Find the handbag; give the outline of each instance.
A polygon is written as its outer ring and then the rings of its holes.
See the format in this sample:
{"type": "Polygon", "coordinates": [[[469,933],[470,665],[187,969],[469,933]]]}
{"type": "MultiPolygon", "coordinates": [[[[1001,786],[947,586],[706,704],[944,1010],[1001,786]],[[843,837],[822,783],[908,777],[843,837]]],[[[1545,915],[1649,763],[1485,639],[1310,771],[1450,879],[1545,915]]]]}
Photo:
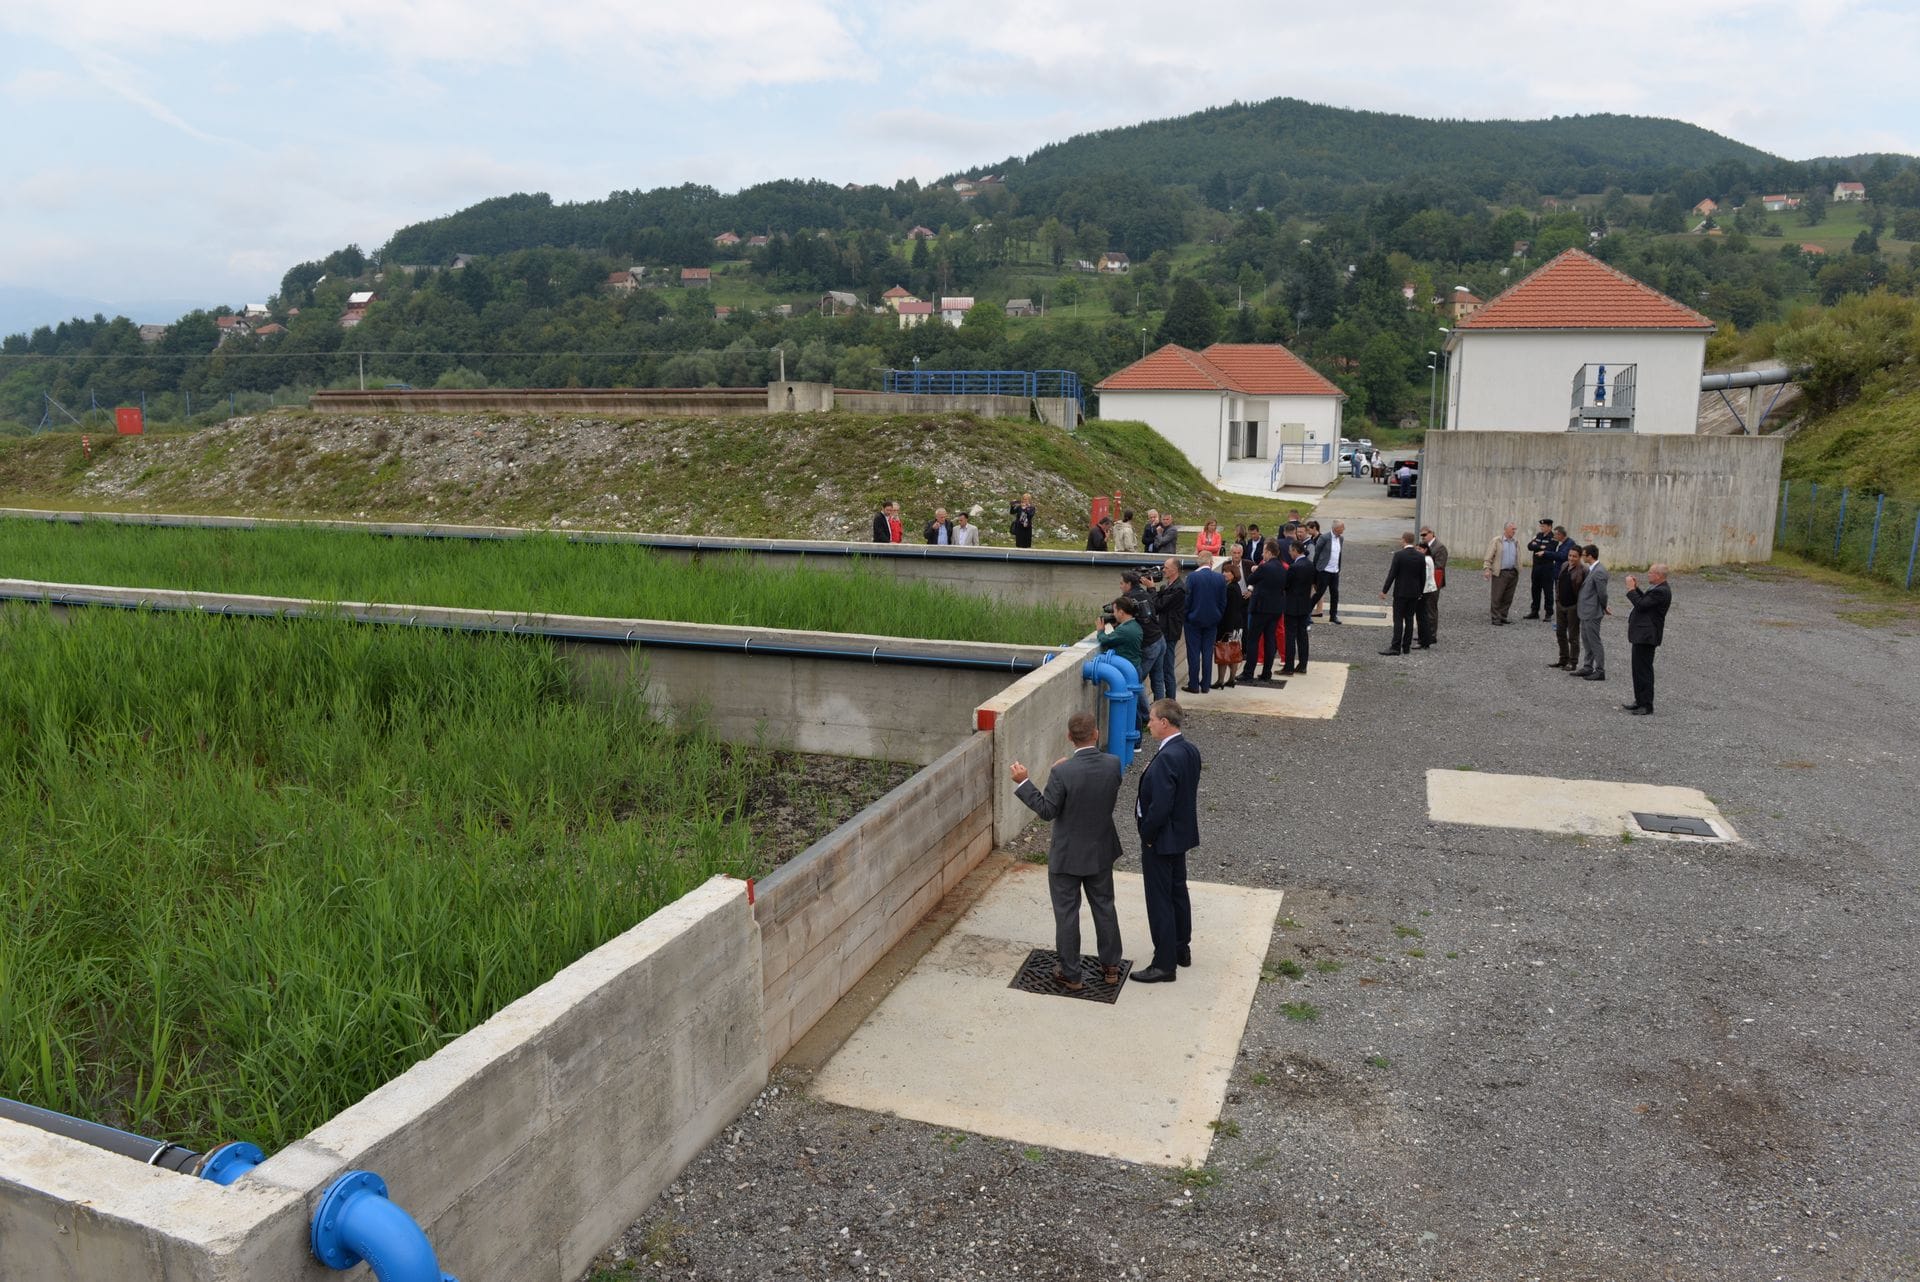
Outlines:
{"type": "Polygon", "coordinates": [[[1446,570],[1444,566],[1436,566],[1435,571],[1436,589],[1443,589],[1446,585],[1446,570]]]}
{"type": "Polygon", "coordinates": [[[1216,641],[1214,648],[1214,661],[1217,666],[1232,666],[1240,664],[1243,659],[1243,649],[1242,644],[1237,635],[1233,638],[1216,641]]]}

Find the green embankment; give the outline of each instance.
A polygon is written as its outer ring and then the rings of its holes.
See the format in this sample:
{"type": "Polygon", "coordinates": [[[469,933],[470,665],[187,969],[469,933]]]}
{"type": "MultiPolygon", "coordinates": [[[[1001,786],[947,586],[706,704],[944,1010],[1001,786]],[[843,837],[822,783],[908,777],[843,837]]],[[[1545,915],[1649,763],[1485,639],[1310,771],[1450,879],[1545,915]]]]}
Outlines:
{"type": "Polygon", "coordinates": [[[1791,479],[1816,482],[1823,487],[1850,487],[1862,493],[1885,493],[1894,498],[1920,502],[1920,377],[1910,377],[1900,382],[1878,382],[1855,400],[1815,418],[1788,442],[1783,473],[1791,479]]]}
{"type": "Polygon", "coordinates": [[[46,581],[613,617],[1035,645],[1065,645],[1086,630],[1094,607],[1016,607],[947,588],[898,580],[883,572],[764,568],[742,557],[703,561],[697,568],[632,545],[571,542],[545,535],[513,540],[394,538],[348,531],[269,529],[247,531],[55,524],[33,519],[0,520],[0,563],[7,577],[46,581]]]}
{"type": "Polygon", "coordinates": [[[912,539],[935,507],[979,508],[984,541],[1009,545],[1007,506],[1024,491],[1034,492],[1040,512],[1038,544],[1081,547],[1090,498],[1120,491],[1130,507],[1172,509],[1181,523],[1273,521],[1287,505],[1215,491],[1171,444],[1141,424],[1094,421],[1071,433],[1035,423],[981,419],[962,414],[869,416],[841,413],[724,419],[609,420],[463,415],[338,416],[283,409],[193,432],[93,438],[91,459],[72,433],[0,440],[0,502],[20,506],[548,525],[739,536],[864,539],[881,500],[900,500],[912,539]]]}
{"type": "Polygon", "coordinates": [[[790,758],[672,731],[649,718],[637,684],[584,691],[554,648],[530,640],[299,622],[81,611],[62,624],[37,607],[0,610],[0,943],[0,1094],[197,1147],[240,1138],[274,1151],[713,874],[755,875],[793,841],[819,835],[890,785],[881,763],[823,783],[790,758]]]}

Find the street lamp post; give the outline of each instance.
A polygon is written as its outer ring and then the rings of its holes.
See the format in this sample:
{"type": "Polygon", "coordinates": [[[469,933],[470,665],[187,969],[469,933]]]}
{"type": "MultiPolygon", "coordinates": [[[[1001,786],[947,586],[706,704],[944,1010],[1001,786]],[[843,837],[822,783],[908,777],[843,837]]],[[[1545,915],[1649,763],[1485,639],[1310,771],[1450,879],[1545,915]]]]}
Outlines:
{"type": "Polygon", "coordinates": [[[1139,331],[1141,338],[1141,357],[1143,360],[1146,353],[1146,349],[1148,330],[1142,327],[1139,331]]]}

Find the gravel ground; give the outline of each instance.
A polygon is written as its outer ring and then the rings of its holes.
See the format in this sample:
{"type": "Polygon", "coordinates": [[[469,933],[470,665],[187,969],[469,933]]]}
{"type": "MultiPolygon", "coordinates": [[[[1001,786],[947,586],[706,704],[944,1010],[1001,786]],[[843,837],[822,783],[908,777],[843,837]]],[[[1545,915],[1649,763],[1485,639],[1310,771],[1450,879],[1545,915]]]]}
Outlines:
{"type": "MultiPolygon", "coordinates": [[[[1483,585],[1462,554],[1435,651],[1382,659],[1383,629],[1316,627],[1314,657],[1354,663],[1343,711],[1330,723],[1219,716],[1231,692],[1197,701],[1189,732],[1207,754],[1195,878],[1282,888],[1288,896],[1207,1167],[1183,1174],[953,1132],[813,1101],[802,1073],[784,1069],[755,1105],[697,1158],[592,1276],[763,1279],[1247,1278],[1884,1279],[1920,1277],[1920,1092],[1910,1068],[1920,1046],[1915,768],[1920,749],[1920,631],[1911,614],[1863,627],[1843,593],[1765,570],[1678,575],[1654,718],[1629,718],[1623,599],[1607,628],[1614,675],[1600,686],[1550,672],[1552,634],[1540,622],[1488,628],[1483,585]],[[1745,837],[1731,846],[1570,838],[1427,822],[1422,772],[1431,767],[1680,784],[1703,788],[1745,837]]],[[[1370,523],[1346,582],[1372,588],[1384,573],[1387,523],[1370,523]]],[[[1011,1079],[1009,1091],[1061,1088],[1011,1079]]],[[[1194,943],[1204,976],[1205,921],[1194,943]]]]}

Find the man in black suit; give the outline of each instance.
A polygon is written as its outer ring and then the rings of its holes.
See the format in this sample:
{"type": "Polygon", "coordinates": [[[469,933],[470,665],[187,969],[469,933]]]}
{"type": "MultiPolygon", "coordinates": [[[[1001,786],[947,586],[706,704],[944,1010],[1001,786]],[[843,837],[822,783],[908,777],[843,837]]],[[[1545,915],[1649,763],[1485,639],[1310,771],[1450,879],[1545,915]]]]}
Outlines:
{"type": "Polygon", "coordinates": [[[1245,682],[1253,681],[1257,663],[1262,665],[1261,680],[1271,680],[1276,648],[1279,643],[1278,631],[1280,619],[1285,607],[1286,567],[1279,558],[1279,548],[1273,544],[1263,544],[1263,561],[1246,576],[1251,592],[1248,603],[1249,621],[1246,631],[1244,665],[1238,680],[1245,682]]]}
{"type": "Polygon", "coordinates": [[[1664,621],[1671,604],[1671,592],[1667,582],[1667,567],[1663,564],[1654,564],[1648,568],[1648,588],[1641,589],[1634,575],[1626,576],[1627,596],[1632,605],[1628,621],[1627,634],[1631,649],[1631,668],[1635,702],[1623,706],[1624,710],[1634,715],[1650,715],[1653,710],[1655,677],[1654,662],[1656,651],[1663,639],[1664,621]]]}
{"type": "Polygon", "coordinates": [[[1118,758],[1097,748],[1097,723],[1092,713],[1082,711],[1071,714],[1066,727],[1074,752],[1054,763],[1044,793],[1031,782],[1026,766],[1016,760],[1008,766],[1019,799],[1044,820],[1052,821],[1048,860],[1049,891],[1056,922],[1057,979],[1071,992],[1084,988],[1080,941],[1080,904],[1083,893],[1093,918],[1103,983],[1116,986],[1122,950],[1111,867],[1123,852],[1112,817],[1123,773],[1118,758]]]}
{"type": "Polygon", "coordinates": [[[1293,547],[1294,555],[1288,566],[1285,583],[1284,620],[1284,663],[1281,676],[1305,673],[1308,665],[1308,635],[1313,595],[1317,574],[1312,556],[1297,542],[1293,547]]]}
{"type": "Polygon", "coordinates": [[[1425,591],[1427,557],[1415,544],[1415,536],[1411,531],[1401,535],[1401,546],[1391,558],[1388,574],[1381,590],[1381,599],[1386,601],[1391,593],[1393,637],[1389,647],[1379,653],[1386,656],[1409,654],[1413,644],[1415,616],[1421,606],[1425,591]]]}
{"type": "Polygon", "coordinates": [[[1090,528],[1085,550],[1092,552],[1106,552],[1109,548],[1109,537],[1113,524],[1111,516],[1103,518],[1090,528]]]}
{"type": "Polygon", "coordinates": [[[1524,618],[1554,621],[1554,597],[1557,568],[1555,554],[1559,541],[1555,536],[1555,527],[1551,518],[1541,518],[1535,535],[1526,546],[1532,557],[1530,572],[1530,611],[1524,618]]]}
{"type": "Polygon", "coordinates": [[[1191,965],[1191,910],[1186,881],[1186,855],[1198,845],[1197,788],[1202,764],[1200,754],[1181,734],[1182,710],[1176,701],[1162,698],[1151,705],[1148,728],[1157,746],[1154,756],[1141,777],[1136,806],[1136,823],[1141,841],[1147,915],[1154,948],[1152,966],[1130,977],[1141,983],[1174,982],[1177,966],[1191,965]]]}
{"type": "Polygon", "coordinates": [[[1247,536],[1241,541],[1243,563],[1245,568],[1250,571],[1258,567],[1262,561],[1266,542],[1262,536],[1258,524],[1250,524],[1247,528],[1247,536]]]}
{"type": "Polygon", "coordinates": [[[903,534],[897,501],[889,500],[882,505],[881,510],[874,516],[872,526],[872,541],[876,543],[898,543],[902,541],[903,534]]]}

